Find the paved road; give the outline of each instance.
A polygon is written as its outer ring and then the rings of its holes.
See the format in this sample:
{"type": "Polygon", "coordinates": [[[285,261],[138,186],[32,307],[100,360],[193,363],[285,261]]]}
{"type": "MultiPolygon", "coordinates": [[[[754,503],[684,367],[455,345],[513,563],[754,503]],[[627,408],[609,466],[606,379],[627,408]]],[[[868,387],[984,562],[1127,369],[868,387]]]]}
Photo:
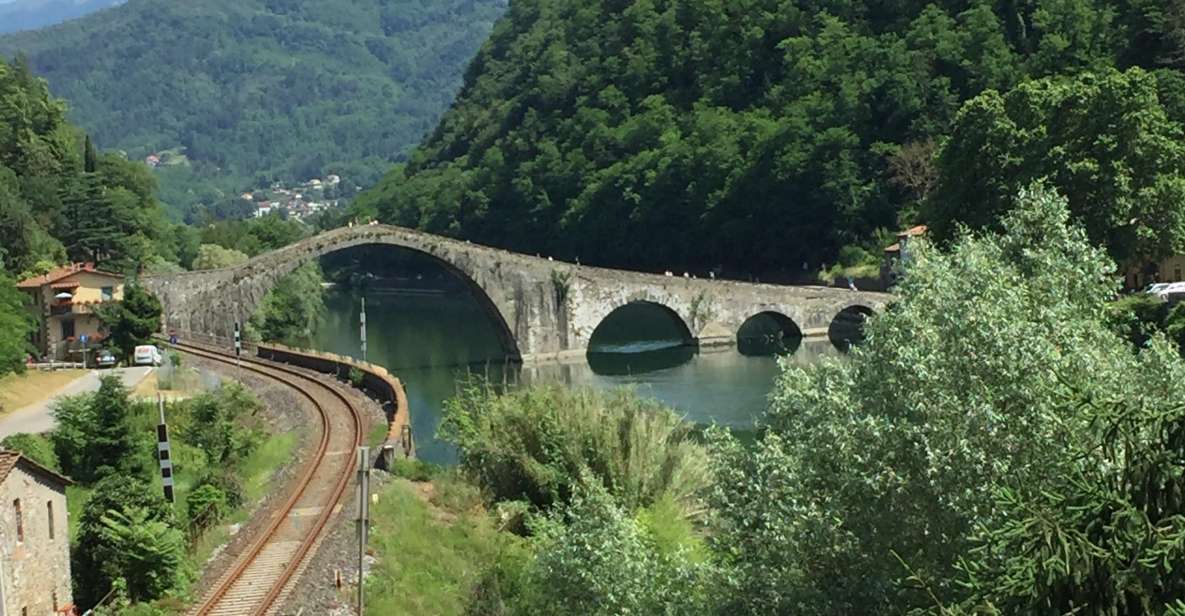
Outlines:
{"type": "Polygon", "coordinates": [[[117,374],[129,389],[137,386],[152,370],[148,367],[133,367],[91,372],[71,382],[47,400],[24,407],[0,418],[0,438],[19,433],[38,433],[50,430],[54,427],[54,420],[50,413],[50,409],[54,401],[60,397],[74,395],[99,390],[99,376],[113,373],[117,374]]]}

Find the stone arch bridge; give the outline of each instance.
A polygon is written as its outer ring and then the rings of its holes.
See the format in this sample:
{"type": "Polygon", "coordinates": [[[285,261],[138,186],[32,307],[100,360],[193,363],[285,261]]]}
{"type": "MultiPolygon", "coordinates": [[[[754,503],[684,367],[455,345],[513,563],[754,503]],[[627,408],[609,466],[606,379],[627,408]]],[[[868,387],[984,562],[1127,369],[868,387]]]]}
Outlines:
{"type": "Polygon", "coordinates": [[[144,277],[141,283],[162,300],[166,329],[231,337],[234,321],[247,321],[269,289],[299,266],[329,253],[361,245],[389,245],[427,254],[467,282],[483,307],[499,326],[504,347],[512,359],[527,361],[585,354],[594,329],[614,310],[632,302],[648,302],[664,306],[682,321],[690,339],[704,345],[735,343],[738,330],[747,319],[761,313],[774,313],[790,319],[806,336],[825,334],[833,320],[844,311],[881,312],[890,299],[888,294],[821,287],[784,286],[668,276],[584,266],[521,254],[393,226],[367,225],[335,229],[256,257],[236,267],[144,277]]]}

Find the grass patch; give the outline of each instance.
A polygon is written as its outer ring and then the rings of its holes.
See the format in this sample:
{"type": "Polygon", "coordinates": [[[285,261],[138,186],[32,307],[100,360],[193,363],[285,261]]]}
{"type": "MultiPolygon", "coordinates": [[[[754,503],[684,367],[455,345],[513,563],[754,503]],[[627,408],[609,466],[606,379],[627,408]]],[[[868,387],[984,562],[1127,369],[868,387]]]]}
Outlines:
{"type": "Polygon", "coordinates": [[[389,428],[386,422],[378,422],[370,428],[366,440],[367,445],[373,448],[382,445],[385,441],[389,428]]]}
{"type": "Polygon", "coordinates": [[[71,382],[86,374],[86,370],[66,370],[50,371],[30,370],[22,374],[12,374],[0,377],[0,416],[23,407],[52,398],[55,393],[71,382]]]}
{"type": "Polygon", "coordinates": [[[525,541],[509,533],[499,532],[489,516],[480,508],[467,511],[447,512],[430,505],[418,494],[416,485],[404,479],[396,479],[379,493],[379,503],[372,508],[373,530],[370,544],[380,558],[367,582],[367,600],[369,611],[378,614],[464,615],[472,591],[490,565],[509,554],[520,554],[527,550],[525,541]]]}
{"type": "Polygon", "coordinates": [[[394,475],[411,481],[422,482],[430,481],[443,472],[443,468],[438,465],[427,462],[417,459],[408,459],[396,458],[389,470],[394,475]]]}
{"type": "Polygon", "coordinates": [[[258,501],[275,487],[272,481],[272,475],[286,463],[290,461],[299,440],[298,434],[294,431],[272,435],[261,443],[259,447],[245,460],[239,470],[243,481],[245,500],[249,506],[258,501]]]}

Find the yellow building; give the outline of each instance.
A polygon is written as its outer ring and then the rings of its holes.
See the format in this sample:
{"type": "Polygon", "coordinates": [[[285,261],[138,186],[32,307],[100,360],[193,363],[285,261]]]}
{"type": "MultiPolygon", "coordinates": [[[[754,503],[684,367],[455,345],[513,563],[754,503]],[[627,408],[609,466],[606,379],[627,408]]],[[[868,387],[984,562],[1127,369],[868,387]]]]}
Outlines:
{"type": "Polygon", "coordinates": [[[106,302],[120,301],[123,297],[124,281],[122,276],[97,270],[93,263],[76,263],[17,283],[19,288],[32,298],[29,306],[38,324],[29,339],[43,358],[65,361],[82,361],[81,348],[93,348],[105,336],[95,309],[106,302]]]}
{"type": "Polygon", "coordinates": [[[1130,269],[1126,272],[1125,279],[1126,286],[1130,289],[1137,290],[1142,289],[1151,283],[1168,283],[1185,281],[1185,255],[1174,255],[1163,260],[1153,266],[1148,266],[1130,269]]]}

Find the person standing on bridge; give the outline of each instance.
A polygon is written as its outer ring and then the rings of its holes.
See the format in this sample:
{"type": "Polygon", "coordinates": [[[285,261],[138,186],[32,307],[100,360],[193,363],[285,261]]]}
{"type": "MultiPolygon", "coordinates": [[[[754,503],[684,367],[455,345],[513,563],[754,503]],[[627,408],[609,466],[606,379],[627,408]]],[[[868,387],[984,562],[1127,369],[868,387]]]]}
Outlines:
{"type": "Polygon", "coordinates": [[[855,284],[854,283],[854,279],[850,276],[847,277],[848,285],[849,289],[854,292],[858,290],[855,284]]]}

